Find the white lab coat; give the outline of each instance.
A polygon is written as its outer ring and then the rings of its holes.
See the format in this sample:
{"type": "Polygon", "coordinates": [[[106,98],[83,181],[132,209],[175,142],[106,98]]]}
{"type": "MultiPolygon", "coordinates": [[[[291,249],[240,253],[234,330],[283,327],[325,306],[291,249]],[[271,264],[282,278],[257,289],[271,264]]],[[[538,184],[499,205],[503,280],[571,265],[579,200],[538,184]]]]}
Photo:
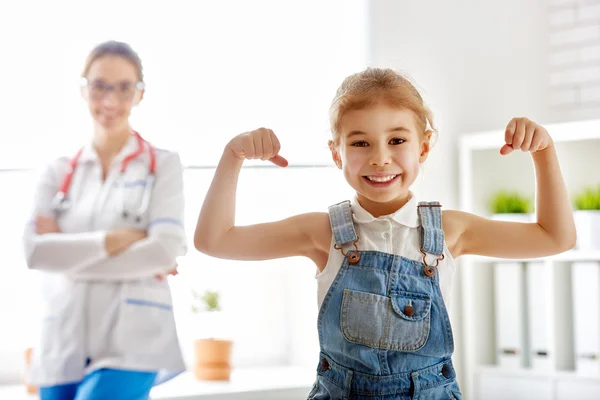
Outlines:
{"type": "Polygon", "coordinates": [[[122,220],[119,210],[122,190],[126,196],[126,210],[137,210],[148,174],[149,154],[147,150],[129,163],[121,182],[119,170],[123,159],[137,148],[137,140],[132,136],[111,164],[106,180],[102,181],[102,168],[92,145],[84,147],[74,174],[68,195],[72,204],[69,209],[57,215],[52,213],[50,204],[65,176],[69,158],[61,158],[50,164],[38,184],[34,200],[34,213],[25,230],[24,239],[25,254],[28,267],[42,272],[44,308],[40,339],[34,350],[29,379],[35,385],[46,386],[79,381],[88,372],[101,368],[109,368],[177,373],[185,369],[176,330],[168,281],[156,279],[154,275],[167,272],[175,266],[177,257],[187,253],[184,226],[184,200],[181,163],[177,153],[158,150],[156,154],[156,177],[149,206],[140,222],[122,220]],[[108,256],[104,243],[106,232],[122,227],[132,227],[147,230],[148,237],[115,256],[108,256]],[[55,216],[62,233],[36,235],[33,217],[38,214],[55,216]]]}

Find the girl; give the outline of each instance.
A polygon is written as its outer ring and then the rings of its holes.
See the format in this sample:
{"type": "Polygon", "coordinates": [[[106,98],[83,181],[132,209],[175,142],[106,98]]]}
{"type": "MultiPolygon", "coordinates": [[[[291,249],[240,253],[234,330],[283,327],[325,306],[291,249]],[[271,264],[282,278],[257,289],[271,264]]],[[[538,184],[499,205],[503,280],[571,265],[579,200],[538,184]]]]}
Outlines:
{"type": "Polygon", "coordinates": [[[167,151],[158,151],[131,128],[129,121],[130,112],[143,98],[144,90],[142,66],[138,56],[126,43],[108,42],[99,45],[90,54],[84,69],[82,93],[94,122],[92,140],[77,153],[51,162],[37,186],[32,222],[27,225],[24,239],[26,260],[29,267],[43,272],[45,306],[40,341],[34,350],[29,382],[40,387],[41,400],[147,399],[152,386],[164,377],[161,371],[171,375],[185,370],[176,332],[169,286],[164,276],[175,272],[176,257],[184,254],[182,167],[178,155],[167,151]]]}
{"type": "Polygon", "coordinates": [[[245,159],[263,159],[283,167],[288,163],[279,153],[281,145],[273,131],[263,128],[236,136],[226,146],[198,219],[194,242],[199,251],[215,257],[244,260],[260,260],[296,256],[307,256],[317,265],[320,358],[317,379],[308,399],[461,399],[451,359],[454,348],[452,333],[446,308],[456,257],[466,254],[511,258],[542,257],[572,249],[575,242],[575,228],[571,209],[552,139],[543,127],[525,118],[513,118],[506,127],[505,142],[499,152],[504,155],[519,150],[531,152],[535,167],[537,184],[537,223],[515,223],[489,220],[464,212],[441,209],[439,202],[418,202],[409,189],[430,151],[434,128],[431,115],[414,86],[392,70],[369,69],[345,78],[330,108],[332,139],[329,144],[333,160],[356,193],[354,200],[332,205],[326,213],[307,213],[276,222],[238,227],[234,221],[235,197],[238,174],[245,159]]]}

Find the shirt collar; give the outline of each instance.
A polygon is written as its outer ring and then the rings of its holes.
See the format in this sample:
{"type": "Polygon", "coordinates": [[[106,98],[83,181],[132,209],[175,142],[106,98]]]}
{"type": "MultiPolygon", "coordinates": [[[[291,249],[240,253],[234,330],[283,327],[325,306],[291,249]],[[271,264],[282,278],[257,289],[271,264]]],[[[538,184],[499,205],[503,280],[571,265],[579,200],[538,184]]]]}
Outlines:
{"type": "Polygon", "coordinates": [[[355,195],[351,202],[353,215],[355,222],[362,223],[369,223],[378,220],[389,219],[393,220],[402,225],[413,228],[419,227],[420,225],[417,207],[417,199],[411,192],[411,196],[408,202],[394,213],[376,218],[372,215],[360,205],[356,196],[355,195]]]}

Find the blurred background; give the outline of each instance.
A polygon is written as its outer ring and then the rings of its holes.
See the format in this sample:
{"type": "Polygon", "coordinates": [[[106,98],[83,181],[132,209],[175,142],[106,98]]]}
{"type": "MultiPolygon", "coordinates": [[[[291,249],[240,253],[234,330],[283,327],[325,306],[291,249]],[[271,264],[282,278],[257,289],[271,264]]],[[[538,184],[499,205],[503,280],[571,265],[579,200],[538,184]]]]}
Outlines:
{"type": "MultiPolygon", "coordinates": [[[[36,177],[43,165],[58,155],[70,155],[91,137],[91,122],[79,91],[79,79],[87,54],[96,44],[111,39],[128,42],[143,60],[146,86],[145,100],[134,110],[133,125],[149,142],[179,152],[185,167],[186,221],[190,252],[179,260],[180,275],[169,279],[174,293],[175,313],[187,362],[194,363],[193,340],[205,334],[206,313],[194,312],[194,293],[218,292],[221,311],[218,334],[232,339],[234,374],[229,383],[203,383],[183,375],[155,390],[154,399],[305,398],[314,379],[318,356],[315,268],[309,260],[297,259],[242,263],[209,258],[192,249],[194,223],[224,145],[236,134],[263,126],[273,129],[282,142],[281,154],[291,162],[287,171],[252,161],[242,171],[238,199],[238,224],[268,221],[307,211],[326,211],[328,205],[350,198],[352,192],[330,160],[328,109],[337,87],[346,76],[369,66],[392,67],[414,80],[433,113],[440,136],[414,188],[420,198],[439,201],[447,208],[457,208],[490,216],[498,212],[487,205],[498,190],[513,190],[526,197],[533,196],[533,168],[528,157],[498,158],[505,125],[512,117],[525,116],[555,131],[569,190],[574,194],[600,184],[600,52],[600,0],[407,1],[401,0],[252,0],[194,1],[190,0],[20,1],[3,0],[0,4],[0,180],[2,199],[0,233],[3,278],[0,282],[0,398],[19,398],[26,349],[32,345],[39,326],[37,276],[25,266],[20,239],[29,212],[36,177]]],[[[457,272],[449,305],[455,338],[457,374],[467,399],[600,399],[600,266],[600,233],[596,230],[590,245],[560,258],[537,260],[547,267],[534,274],[525,261],[502,268],[498,260],[466,259],[457,272]],[[543,301],[528,288],[542,276],[551,276],[541,290],[543,301]],[[577,309],[586,309],[582,331],[593,333],[579,339],[577,309]],[[534,349],[549,361],[537,368],[534,349]],[[578,280],[597,282],[586,288],[573,287],[578,280]],[[552,332],[546,339],[531,334],[537,331],[552,332]],[[548,317],[537,323],[537,312],[548,317]],[[538,339],[546,350],[534,348],[538,339]],[[589,295],[577,300],[577,292],[589,295]]]]}

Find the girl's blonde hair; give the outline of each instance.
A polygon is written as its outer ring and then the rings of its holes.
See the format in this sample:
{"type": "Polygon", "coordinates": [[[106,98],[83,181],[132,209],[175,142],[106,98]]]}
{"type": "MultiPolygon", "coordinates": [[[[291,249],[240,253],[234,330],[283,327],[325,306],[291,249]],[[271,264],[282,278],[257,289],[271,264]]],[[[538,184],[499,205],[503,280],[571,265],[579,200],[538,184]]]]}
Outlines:
{"type": "Polygon", "coordinates": [[[348,76],[337,90],[335,97],[330,108],[330,128],[336,145],[339,140],[341,118],[349,111],[368,108],[381,103],[394,107],[413,111],[416,117],[417,126],[422,135],[427,131],[436,132],[431,111],[426,107],[420,94],[413,84],[405,77],[391,69],[367,68],[361,72],[348,76]]]}

